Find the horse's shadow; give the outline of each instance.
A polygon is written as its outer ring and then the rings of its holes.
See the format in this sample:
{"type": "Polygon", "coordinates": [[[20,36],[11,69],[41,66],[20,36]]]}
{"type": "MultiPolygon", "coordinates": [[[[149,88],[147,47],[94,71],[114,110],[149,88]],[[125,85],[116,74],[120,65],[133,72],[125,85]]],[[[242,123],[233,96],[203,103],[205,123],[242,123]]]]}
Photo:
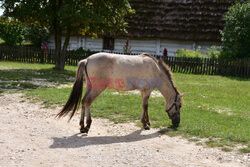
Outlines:
{"type": "Polygon", "coordinates": [[[155,138],[161,136],[161,133],[157,132],[155,132],[151,134],[141,135],[142,129],[138,130],[137,130],[127,135],[123,136],[101,136],[89,137],[86,135],[78,133],[74,135],[67,137],[53,137],[53,144],[49,147],[52,148],[76,148],[83,147],[91,145],[103,145],[117,143],[126,143],[138,141],[155,138]]]}

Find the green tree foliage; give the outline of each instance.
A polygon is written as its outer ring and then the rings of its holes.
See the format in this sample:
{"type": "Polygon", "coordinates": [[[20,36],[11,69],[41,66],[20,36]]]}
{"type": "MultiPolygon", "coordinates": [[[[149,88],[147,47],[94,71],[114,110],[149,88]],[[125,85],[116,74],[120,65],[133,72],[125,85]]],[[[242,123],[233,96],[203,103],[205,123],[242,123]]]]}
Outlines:
{"type": "Polygon", "coordinates": [[[2,18],[0,18],[0,38],[4,40],[6,42],[3,44],[12,46],[16,45],[20,45],[22,42],[24,38],[24,34],[25,30],[23,26],[17,21],[12,19],[2,18]]]}
{"type": "Polygon", "coordinates": [[[133,12],[128,1],[129,0],[49,0],[51,1],[43,0],[25,1],[15,0],[0,0],[0,2],[2,1],[2,7],[5,9],[4,14],[6,16],[10,16],[16,18],[21,21],[28,24],[38,23],[42,27],[46,27],[54,34],[56,53],[56,69],[64,69],[65,59],[63,52],[67,49],[69,43],[70,37],[73,34],[80,33],[84,35],[88,35],[96,37],[98,35],[115,32],[119,30],[125,31],[127,24],[125,20],[126,15],[133,12]],[[63,34],[65,36],[65,40],[62,45],[62,38],[63,34]]]}
{"type": "Polygon", "coordinates": [[[221,55],[225,58],[250,58],[250,5],[249,1],[244,3],[237,3],[231,7],[229,9],[225,16],[226,26],[225,26],[223,31],[221,31],[222,36],[222,40],[223,50],[221,55]]]}
{"type": "Polygon", "coordinates": [[[49,30],[47,28],[43,28],[36,25],[31,25],[33,26],[27,27],[27,31],[25,35],[25,39],[30,41],[33,45],[37,47],[41,47],[43,44],[47,44],[49,40],[49,30]]]}

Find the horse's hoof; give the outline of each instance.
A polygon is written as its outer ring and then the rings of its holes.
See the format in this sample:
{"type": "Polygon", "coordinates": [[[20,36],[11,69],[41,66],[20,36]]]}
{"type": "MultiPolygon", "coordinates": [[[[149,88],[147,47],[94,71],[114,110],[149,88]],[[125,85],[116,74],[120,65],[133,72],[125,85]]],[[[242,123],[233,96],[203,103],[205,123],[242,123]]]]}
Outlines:
{"type": "Polygon", "coordinates": [[[85,128],[81,128],[80,131],[80,133],[86,133],[87,134],[89,130],[90,129],[85,128]]]}
{"type": "Polygon", "coordinates": [[[145,126],[144,129],[146,130],[150,130],[150,127],[149,126],[145,126]]]}

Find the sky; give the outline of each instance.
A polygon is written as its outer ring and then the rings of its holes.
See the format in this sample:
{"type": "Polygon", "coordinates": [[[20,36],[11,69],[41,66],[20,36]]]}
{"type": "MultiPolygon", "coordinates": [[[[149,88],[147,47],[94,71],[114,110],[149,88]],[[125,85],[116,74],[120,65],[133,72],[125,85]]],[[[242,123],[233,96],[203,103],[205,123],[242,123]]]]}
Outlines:
{"type": "Polygon", "coordinates": [[[3,9],[0,8],[0,17],[3,13],[3,9]]]}
{"type": "MultiPolygon", "coordinates": [[[[0,17],[3,13],[3,9],[0,7],[0,17]]],[[[1,7],[2,3],[0,3],[0,5],[1,7]]]]}

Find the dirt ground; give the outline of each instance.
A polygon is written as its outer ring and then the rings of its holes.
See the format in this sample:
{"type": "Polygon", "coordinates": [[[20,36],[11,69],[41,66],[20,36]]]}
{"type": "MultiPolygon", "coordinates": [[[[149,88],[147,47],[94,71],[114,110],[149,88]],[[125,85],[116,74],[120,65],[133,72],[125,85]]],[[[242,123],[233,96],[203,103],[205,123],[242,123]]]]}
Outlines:
{"type": "Polygon", "coordinates": [[[159,129],[152,129],[148,131],[143,130],[132,123],[120,124],[116,124],[105,119],[93,119],[92,126],[88,135],[79,134],[79,128],[78,123],[79,119],[79,115],[75,116],[71,122],[68,124],[66,119],[58,120],[53,119],[59,109],[44,109],[41,104],[37,104],[31,103],[20,94],[4,94],[0,99],[0,166],[4,167],[9,166],[39,166],[50,167],[48,166],[69,167],[78,166],[85,167],[92,166],[96,167],[102,166],[106,167],[111,166],[123,167],[132,166],[155,166],[153,167],[166,166],[172,167],[179,166],[206,166],[217,167],[221,166],[225,167],[250,166],[250,154],[240,154],[233,152],[223,152],[215,148],[206,148],[199,146],[180,137],[170,137],[166,135],[162,135],[158,133],[159,129]]]}

